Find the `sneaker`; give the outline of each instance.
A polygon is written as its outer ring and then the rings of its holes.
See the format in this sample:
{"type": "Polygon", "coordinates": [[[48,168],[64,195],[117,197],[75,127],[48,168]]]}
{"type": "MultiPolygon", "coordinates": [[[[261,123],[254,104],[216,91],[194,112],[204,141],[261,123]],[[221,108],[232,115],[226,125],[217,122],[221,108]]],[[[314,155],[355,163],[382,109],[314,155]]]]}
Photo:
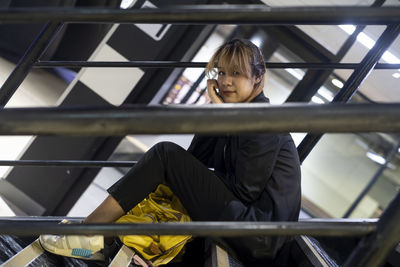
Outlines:
{"type": "Polygon", "coordinates": [[[41,235],[39,239],[41,246],[47,251],[51,253],[59,255],[87,260],[95,260],[104,261],[104,256],[102,250],[104,247],[104,237],[99,235],[89,236],[65,235],[41,235]]]}

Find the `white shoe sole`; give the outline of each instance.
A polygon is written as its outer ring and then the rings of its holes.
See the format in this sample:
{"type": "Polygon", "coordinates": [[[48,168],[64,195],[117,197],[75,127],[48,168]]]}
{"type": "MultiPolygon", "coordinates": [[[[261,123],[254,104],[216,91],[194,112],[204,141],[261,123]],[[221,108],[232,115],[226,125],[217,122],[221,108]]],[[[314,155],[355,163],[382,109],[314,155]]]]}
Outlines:
{"type": "Polygon", "coordinates": [[[104,261],[104,255],[99,251],[94,252],[88,249],[75,248],[69,249],[59,249],[55,247],[51,246],[50,246],[44,242],[39,238],[41,246],[43,247],[43,249],[51,253],[58,255],[86,260],[100,261],[104,261]]]}

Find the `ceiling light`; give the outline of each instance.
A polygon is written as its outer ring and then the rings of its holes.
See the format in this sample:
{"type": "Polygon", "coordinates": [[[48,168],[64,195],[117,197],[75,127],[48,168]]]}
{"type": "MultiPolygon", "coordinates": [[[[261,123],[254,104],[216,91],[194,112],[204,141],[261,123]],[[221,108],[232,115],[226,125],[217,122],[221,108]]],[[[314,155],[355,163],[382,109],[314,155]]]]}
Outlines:
{"type": "Polygon", "coordinates": [[[388,51],[387,51],[382,55],[382,59],[387,62],[389,63],[396,64],[400,63],[400,58],[397,57],[388,51]]]}
{"type": "Polygon", "coordinates": [[[382,165],[386,163],[386,160],[381,156],[375,153],[371,152],[366,152],[366,156],[372,160],[373,161],[377,163],[382,165]]]}
{"type": "Polygon", "coordinates": [[[320,97],[314,96],[313,96],[311,100],[312,100],[312,102],[319,104],[324,104],[325,103],[320,97]]]}
{"type": "Polygon", "coordinates": [[[339,25],[340,28],[350,35],[355,31],[356,27],[353,25],[339,25]]]}
{"type": "MultiPolygon", "coordinates": [[[[364,33],[362,32],[358,34],[357,39],[359,42],[369,49],[370,49],[375,45],[375,41],[364,33]]],[[[340,28],[350,35],[351,34],[355,31],[356,27],[353,25],[339,25],[340,28]]]]}
{"type": "Polygon", "coordinates": [[[320,95],[330,102],[332,101],[334,97],[332,92],[325,87],[323,86],[318,90],[318,94],[320,95]]]}
{"type": "Polygon", "coordinates": [[[295,77],[296,79],[301,80],[302,80],[303,76],[304,76],[304,72],[300,71],[302,70],[296,69],[286,68],[285,70],[295,77]]]}
{"type": "Polygon", "coordinates": [[[398,78],[400,78],[400,73],[397,72],[397,73],[392,74],[393,77],[397,79],[398,78]]]}
{"type": "Polygon", "coordinates": [[[135,4],[136,0],[122,0],[120,6],[121,9],[126,9],[130,8],[135,4]]]}
{"type": "Polygon", "coordinates": [[[375,45],[375,41],[365,34],[366,33],[361,32],[357,37],[357,40],[362,44],[369,49],[370,49],[375,45]]]}
{"type": "Polygon", "coordinates": [[[344,84],[340,80],[336,79],[332,79],[331,83],[332,81],[332,85],[333,83],[336,87],[341,88],[342,88],[344,84]]]}

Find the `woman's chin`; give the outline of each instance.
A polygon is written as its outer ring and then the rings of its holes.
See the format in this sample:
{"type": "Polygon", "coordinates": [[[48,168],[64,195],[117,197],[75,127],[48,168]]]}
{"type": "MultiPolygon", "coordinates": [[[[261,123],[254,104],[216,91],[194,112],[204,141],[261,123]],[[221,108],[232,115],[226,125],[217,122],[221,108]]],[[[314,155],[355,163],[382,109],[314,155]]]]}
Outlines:
{"type": "Polygon", "coordinates": [[[224,96],[223,99],[224,103],[236,103],[238,102],[236,98],[231,96],[224,96]]]}

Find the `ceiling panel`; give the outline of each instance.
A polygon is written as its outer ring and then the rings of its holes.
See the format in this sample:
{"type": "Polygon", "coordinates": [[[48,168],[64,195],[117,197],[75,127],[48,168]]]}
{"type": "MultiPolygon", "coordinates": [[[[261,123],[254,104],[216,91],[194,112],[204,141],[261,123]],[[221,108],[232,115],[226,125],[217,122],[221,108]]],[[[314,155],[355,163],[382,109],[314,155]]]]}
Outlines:
{"type": "MultiPolygon", "coordinates": [[[[388,102],[400,102],[400,78],[395,79],[392,75],[396,72],[400,72],[400,70],[377,70],[373,71],[360,87],[360,91],[372,99],[377,101],[388,102]]],[[[337,26],[323,25],[299,25],[298,27],[333,53],[337,52],[345,40],[349,36],[344,31],[337,26]]],[[[272,7],[303,6],[329,6],[346,5],[369,6],[375,1],[371,0],[329,0],[325,1],[311,0],[288,0],[284,1],[278,0],[263,0],[264,3],[272,7]]],[[[369,50],[359,42],[356,42],[341,62],[354,63],[360,62],[369,50]]],[[[367,26],[363,32],[376,41],[384,30],[386,26],[378,25],[367,26]]],[[[398,37],[388,50],[396,57],[400,59],[400,37],[398,37]]],[[[335,72],[345,80],[351,75],[352,71],[346,70],[336,70],[335,72]]],[[[400,6],[400,0],[387,0],[383,6],[400,6]]],[[[381,63],[388,63],[382,60],[381,63]]]]}

